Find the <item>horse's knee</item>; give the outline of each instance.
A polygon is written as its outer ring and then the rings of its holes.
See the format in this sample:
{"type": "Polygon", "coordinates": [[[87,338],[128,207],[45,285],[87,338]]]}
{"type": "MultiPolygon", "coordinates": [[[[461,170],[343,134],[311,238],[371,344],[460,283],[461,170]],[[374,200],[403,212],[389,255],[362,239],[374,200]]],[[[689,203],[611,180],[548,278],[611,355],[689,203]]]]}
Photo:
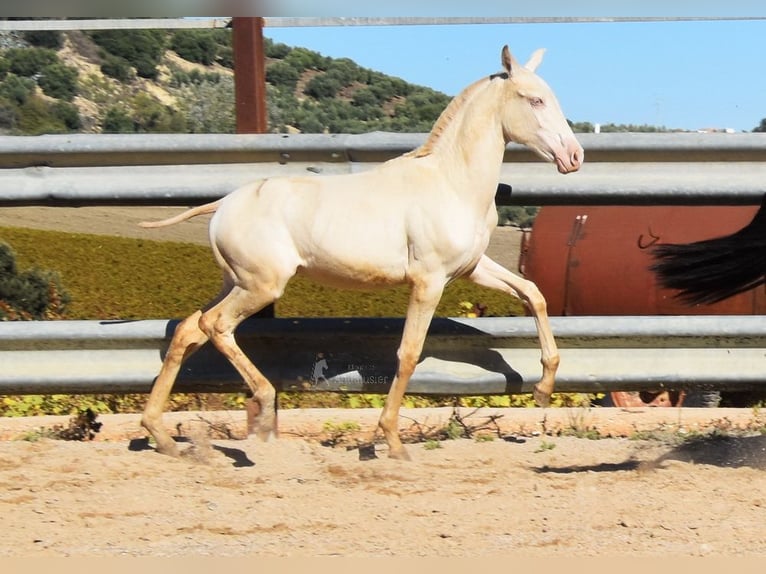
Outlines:
{"type": "Polygon", "coordinates": [[[532,312],[537,316],[546,315],[547,313],[547,303],[545,298],[537,286],[531,282],[527,282],[527,285],[524,291],[524,296],[525,302],[532,312]]]}

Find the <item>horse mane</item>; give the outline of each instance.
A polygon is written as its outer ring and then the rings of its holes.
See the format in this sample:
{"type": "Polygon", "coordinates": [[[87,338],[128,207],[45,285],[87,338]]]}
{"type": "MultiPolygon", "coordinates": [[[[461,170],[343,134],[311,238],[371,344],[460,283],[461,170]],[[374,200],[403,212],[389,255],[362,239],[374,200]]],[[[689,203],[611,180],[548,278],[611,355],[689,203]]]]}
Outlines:
{"type": "Polygon", "coordinates": [[[494,74],[488,77],[482,78],[465,88],[458,95],[454,97],[440,115],[434,124],[425,143],[404,155],[406,157],[420,158],[431,154],[447,127],[453,121],[457,114],[463,107],[475,94],[479,89],[497,77],[503,77],[507,78],[507,75],[501,74],[494,74]]]}

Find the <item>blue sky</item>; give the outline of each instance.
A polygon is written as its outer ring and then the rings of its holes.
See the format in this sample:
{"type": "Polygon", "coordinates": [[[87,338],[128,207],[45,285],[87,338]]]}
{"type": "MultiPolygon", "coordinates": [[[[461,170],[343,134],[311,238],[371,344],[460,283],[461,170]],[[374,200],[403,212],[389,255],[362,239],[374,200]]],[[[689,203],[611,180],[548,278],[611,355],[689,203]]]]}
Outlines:
{"type": "Polygon", "coordinates": [[[548,49],[538,73],[553,87],[569,120],[597,123],[647,124],[692,130],[714,127],[751,131],[766,114],[766,20],[749,21],[682,22],[487,24],[463,25],[266,28],[265,36],[289,45],[306,47],[328,56],[351,58],[361,65],[454,95],[477,78],[500,69],[500,49],[507,43],[518,60],[523,61],[539,46],[548,49]]]}

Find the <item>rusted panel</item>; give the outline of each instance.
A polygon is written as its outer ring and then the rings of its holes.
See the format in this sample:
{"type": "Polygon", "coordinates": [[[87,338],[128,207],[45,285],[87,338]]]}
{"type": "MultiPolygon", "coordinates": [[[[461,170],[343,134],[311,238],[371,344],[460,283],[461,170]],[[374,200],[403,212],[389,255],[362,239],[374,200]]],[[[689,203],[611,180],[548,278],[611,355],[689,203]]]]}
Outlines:
{"type": "Polygon", "coordinates": [[[757,206],[662,206],[658,207],[572,206],[549,206],[541,209],[525,242],[522,259],[525,276],[537,284],[546,298],[550,315],[729,315],[762,314],[766,309],[766,295],[763,289],[755,289],[715,304],[688,306],[675,299],[672,291],[660,288],[648,266],[652,265],[651,246],[661,243],[685,243],[730,234],[747,224],[758,210],[757,206]]]}

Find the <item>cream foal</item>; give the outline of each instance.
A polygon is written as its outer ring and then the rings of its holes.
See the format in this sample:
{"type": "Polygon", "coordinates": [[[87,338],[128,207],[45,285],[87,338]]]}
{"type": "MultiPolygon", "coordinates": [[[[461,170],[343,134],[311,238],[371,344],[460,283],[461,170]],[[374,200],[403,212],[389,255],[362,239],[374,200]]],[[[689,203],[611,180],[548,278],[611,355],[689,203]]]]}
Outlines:
{"type": "Polygon", "coordinates": [[[258,181],[240,188],[220,200],[163,221],[141,224],[146,227],[166,226],[200,214],[215,212],[209,228],[212,251],[224,274],[221,293],[205,307],[179,323],[143,413],[142,423],[155,439],[158,452],[178,456],[178,447],[162,424],[162,412],[183,361],[209,339],[239,372],[260,406],[258,435],[265,439],[276,429],[275,389],[237,345],[233,331],[245,319],[280,298],[289,279],[299,273],[320,282],[344,288],[409,284],[411,291],[398,357],[398,367],[379,421],[391,458],[409,458],[398,434],[398,412],[410,378],[418,362],[430,322],[446,284],[460,276],[521,298],[534,315],[541,347],[542,377],[533,389],[537,404],[546,405],[552,393],[559,357],[547,316],[545,300],[534,284],[508,271],[484,254],[498,219],[494,199],[507,142],[522,143],[556,166],[562,175],[579,169],[584,153],[570,128],[551,89],[534,72],[544,52],[538,49],[525,66],[519,65],[505,45],[501,54],[504,72],[480,79],[457,95],[440,116],[423,146],[365,172],[338,176],[282,177],[258,181]]]}

